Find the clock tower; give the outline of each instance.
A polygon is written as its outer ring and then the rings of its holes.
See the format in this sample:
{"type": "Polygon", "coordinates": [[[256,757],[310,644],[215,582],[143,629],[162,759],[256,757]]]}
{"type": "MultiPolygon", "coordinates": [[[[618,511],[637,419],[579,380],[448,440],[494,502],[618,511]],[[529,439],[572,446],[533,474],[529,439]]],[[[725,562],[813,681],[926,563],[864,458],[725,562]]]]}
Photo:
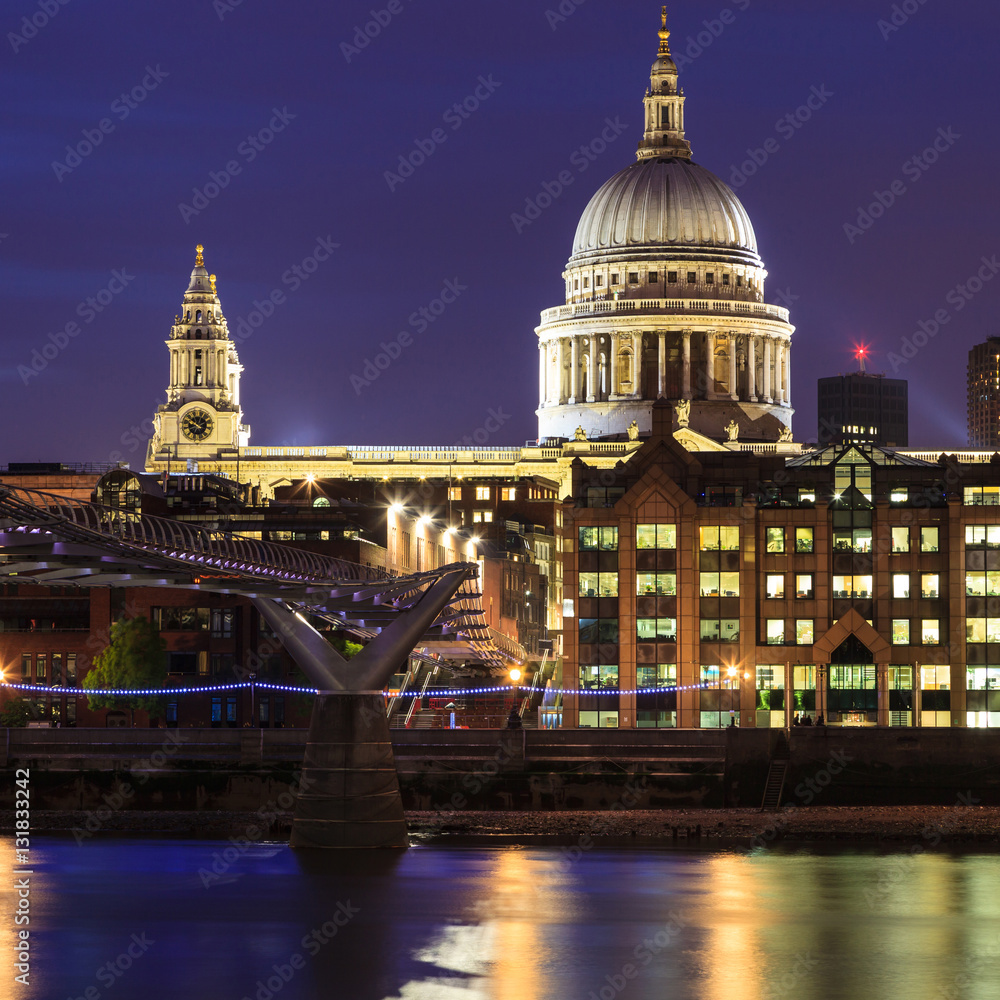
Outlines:
{"type": "Polygon", "coordinates": [[[169,350],[170,372],[166,403],[159,406],[154,418],[154,431],[146,464],[161,462],[210,461],[236,457],[237,448],[248,445],[250,428],[242,423],[240,400],[240,377],[242,370],[236,346],[230,337],[217,292],[216,275],[210,275],[204,265],[203,246],[199,245],[187,290],[184,294],[181,314],[176,317],[166,344],[169,350]]]}

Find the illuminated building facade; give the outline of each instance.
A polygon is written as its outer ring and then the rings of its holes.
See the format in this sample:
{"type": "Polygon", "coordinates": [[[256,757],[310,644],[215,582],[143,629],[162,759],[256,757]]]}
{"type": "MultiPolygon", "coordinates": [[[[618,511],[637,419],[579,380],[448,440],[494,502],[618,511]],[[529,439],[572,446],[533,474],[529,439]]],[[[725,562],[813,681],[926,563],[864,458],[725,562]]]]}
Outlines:
{"type": "Polygon", "coordinates": [[[990,337],[987,341],[971,348],[968,358],[968,384],[967,393],[968,439],[970,447],[1000,450],[1000,337],[990,337]]]}
{"type": "Polygon", "coordinates": [[[818,379],[818,440],[822,443],[865,443],[884,447],[903,448],[908,447],[908,385],[906,380],[886,378],[882,375],[862,371],[855,373],[818,379]]]}

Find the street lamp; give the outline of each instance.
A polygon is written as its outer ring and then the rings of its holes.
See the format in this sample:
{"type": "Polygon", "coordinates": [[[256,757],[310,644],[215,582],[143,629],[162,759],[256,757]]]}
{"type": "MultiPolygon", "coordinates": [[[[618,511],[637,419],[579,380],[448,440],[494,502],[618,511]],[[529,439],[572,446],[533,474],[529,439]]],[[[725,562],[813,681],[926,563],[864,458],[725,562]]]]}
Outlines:
{"type": "Polygon", "coordinates": [[[522,675],[521,670],[516,667],[512,667],[509,672],[509,677],[513,685],[514,701],[507,723],[507,729],[521,729],[521,721],[520,714],[518,710],[518,682],[522,675]]]}

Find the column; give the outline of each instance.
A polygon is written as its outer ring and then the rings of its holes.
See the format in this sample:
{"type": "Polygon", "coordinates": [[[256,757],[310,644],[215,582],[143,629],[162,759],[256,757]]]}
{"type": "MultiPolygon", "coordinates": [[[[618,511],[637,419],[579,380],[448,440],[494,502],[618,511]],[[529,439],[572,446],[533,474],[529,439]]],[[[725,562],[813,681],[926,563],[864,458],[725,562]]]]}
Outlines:
{"type": "Polygon", "coordinates": [[[662,330],[658,335],[658,397],[666,397],[666,334],[662,330]]]}
{"type": "Polygon", "coordinates": [[[609,336],[609,352],[610,370],[609,399],[615,399],[619,398],[618,388],[618,357],[617,336],[612,332],[609,336]]]}
{"type": "Polygon", "coordinates": [[[775,344],[776,360],[775,367],[776,391],[775,396],[780,405],[785,405],[784,389],[785,346],[779,339],[775,344]]]}
{"type": "Polygon", "coordinates": [[[772,403],[771,392],[771,337],[764,337],[763,352],[763,394],[765,403],[772,403]]]}
{"type": "Polygon", "coordinates": [[[628,342],[631,348],[632,363],[630,395],[637,395],[641,393],[643,370],[643,334],[629,334],[628,342]]]}
{"type": "Polygon", "coordinates": [[[730,332],[728,337],[729,351],[729,382],[730,398],[735,401],[739,399],[737,380],[737,366],[736,347],[737,341],[734,333],[730,332]]]}
{"type": "Polygon", "coordinates": [[[878,707],[877,714],[877,726],[882,727],[889,727],[889,701],[888,678],[888,663],[878,663],[876,669],[877,703],[878,707]]]}
{"type": "Polygon", "coordinates": [[[565,340],[561,337],[557,342],[557,376],[558,380],[557,397],[557,403],[560,405],[564,403],[566,398],[565,393],[565,340]]]}
{"type": "Polygon", "coordinates": [[[682,332],[682,398],[687,399],[691,399],[691,358],[690,353],[691,330],[686,330],[682,332]]]}
{"type": "Polygon", "coordinates": [[[568,401],[571,403],[577,403],[580,393],[580,373],[579,340],[579,336],[573,336],[570,341],[570,396],[568,401]]]}
{"type": "Polygon", "coordinates": [[[548,403],[546,387],[546,372],[547,346],[544,341],[539,344],[539,403],[540,407],[544,407],[548,403]]]}
{"type": "Polygon", "coordinates": [[[600,377],[599,364],[598,341],[597,335],[591,335],[590,340],[590,372],[588,386],[587,402],[594,402],[599,399],[600,389],[600,377]]]}
{"type": "Polygon", "coordinates": [[[715,373],[714,368],[715,364],[714,351],[715,331],[710,330],[705,332],[704,338],[705,348],[704,371],[703,375],[705,386],[705,399],[709,399],[714,398],[715,373]]]}
{"type": "Polygon", "coordinates": [[[757,402],[756,387],[756,336],[752,334],[747,337],[747,354],[748,376],[747,388],[748,400],[751,402],[757,402]]]}
{"type": "Polygon", "coordinates": [[[790,358],[790,341],[785,343],[785,387],[784,396],[786,405],[791,407],[790,382],[790,375],[791,371],[790,358]]]}

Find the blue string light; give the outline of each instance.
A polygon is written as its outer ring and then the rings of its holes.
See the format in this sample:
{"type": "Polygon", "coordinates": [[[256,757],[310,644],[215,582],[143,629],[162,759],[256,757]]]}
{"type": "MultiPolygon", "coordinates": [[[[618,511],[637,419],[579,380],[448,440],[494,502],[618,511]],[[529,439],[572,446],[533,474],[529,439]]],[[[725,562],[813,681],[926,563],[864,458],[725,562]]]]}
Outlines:
{"type": "MultiPolygon", "coordinates": [[[[80,697],[97,696],[120,697],[148,697],[188,695],[256,688],[292,693],[318,695],[323,693],[319,689],[262,682],[242,682],[193,688],[135,689],[99,689],[52,687],[3,681],[0,686],[16,690],[33,692],[38,695],[63,694],[80,697]]],[[[595,695],[604,696],[666,694],[694,690],[703,690],[709,687],[708,682],[693,685],[632,689],[604,688],[597,689],[579,688],[532,688],[509,685],[469,689],[417,690],[399,692],[387,691],[381,692],[385,698],[405,697],[451,698],[504,693],[518,691],[527,696],[532,693],[568,695],[595,695]]]]}

